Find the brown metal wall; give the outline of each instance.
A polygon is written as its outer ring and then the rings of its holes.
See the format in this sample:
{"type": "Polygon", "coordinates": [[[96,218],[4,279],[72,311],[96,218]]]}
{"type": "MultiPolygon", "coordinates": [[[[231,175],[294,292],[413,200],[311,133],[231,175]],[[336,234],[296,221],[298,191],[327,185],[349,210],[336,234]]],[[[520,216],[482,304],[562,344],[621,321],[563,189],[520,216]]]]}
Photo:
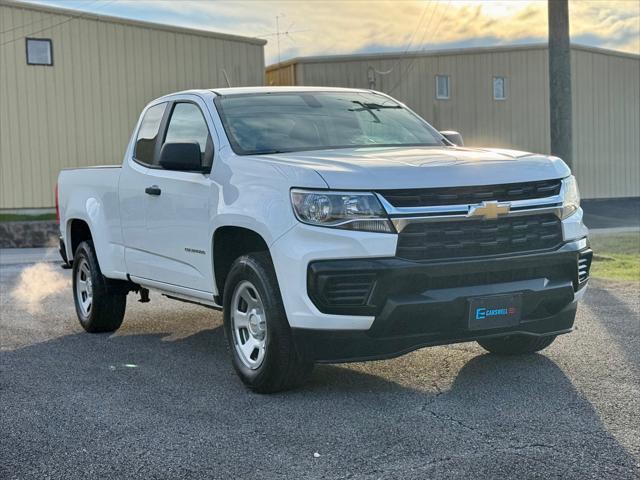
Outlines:
{"type": "Polygon", "coordinates": [[[287,86],[296,85],[296,79],[295,74],[296,70],[295,65],[291,64],[292,65],[283,66],[280,68],[276,68],[270,69],[266,71],[266,85],[271,86],[287,86]]]}

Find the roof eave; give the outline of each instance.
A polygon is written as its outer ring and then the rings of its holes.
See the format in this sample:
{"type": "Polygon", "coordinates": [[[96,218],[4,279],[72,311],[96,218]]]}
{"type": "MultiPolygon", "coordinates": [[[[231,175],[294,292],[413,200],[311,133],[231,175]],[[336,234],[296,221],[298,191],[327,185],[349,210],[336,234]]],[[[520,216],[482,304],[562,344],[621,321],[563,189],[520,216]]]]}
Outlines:
{"type": "MultiPolygon", "coordinates": [[[[495,46],[432,50],[406,52],[396,52],[353,54],[300,57],[298,57],[265,67],[268,72],[293,65],[313,63],[323,63],[345,61],[382,60],[392,60],[409,57],[423,57],[478,54],[485,53],[504,52],[528,50],[544,50],[548,49],[548,43],[536,43],[532,44],[495,46]]],[[[571,43],[571,49],[624,57],[629,58],[640,59],[640,55],[597,47],[594,47],[571,43]]]]}
{"type": "Polygon", "coordinates": [[[86,19],[139,27],[176,33],[181,33],[185,34],[253,44],[263,46],[268,42],[263,39],[211,31],[182,27],[159,23],[150,22],[100,14],[79,10],[32,3],[23,1],[11,0],[0,0],[0,6],[25,9],[35,11],[81,18],[86,19]]]}

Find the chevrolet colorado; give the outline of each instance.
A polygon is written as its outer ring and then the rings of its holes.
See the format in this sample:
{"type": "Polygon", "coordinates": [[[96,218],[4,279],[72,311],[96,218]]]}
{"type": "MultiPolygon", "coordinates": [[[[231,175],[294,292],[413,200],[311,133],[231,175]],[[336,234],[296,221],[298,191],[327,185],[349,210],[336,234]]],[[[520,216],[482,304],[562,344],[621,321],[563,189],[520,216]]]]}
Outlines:
{"type": "Polygon", "coordinates": [[[557,335],[572,331],[578,301],[585,291],[592,255],[582,217],[576,180],[560,158],[510,150],[465,148],[458,133],[438,131],[400,102],[378,92],[354,89],[261,87],[179,92],[154,100],[142,111],[120,166],[64,170],[59,174],[57,196],[63,261],[73,269],[73,291],[78,319],[87,332],[112,332],[122,324],[128,292],[139,292],[141,301],[149,301],[149,288],[171,298],[223,310],[224,328],[233,365],[245,385],[258,392],[274,392],[300,384],[315,363],[389,358],[426,346],[472,341],[497,354],[522,354],[540,350],[551,344],[557,335]]]}

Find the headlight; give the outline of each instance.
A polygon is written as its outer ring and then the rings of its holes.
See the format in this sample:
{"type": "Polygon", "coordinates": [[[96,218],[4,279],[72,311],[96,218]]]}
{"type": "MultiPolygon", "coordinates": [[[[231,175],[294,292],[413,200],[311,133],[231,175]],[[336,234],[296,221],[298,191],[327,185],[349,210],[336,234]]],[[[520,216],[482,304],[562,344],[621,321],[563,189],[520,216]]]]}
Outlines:
{"type": "Polygon", "coordinates": [[[371,193],[324,191],[314,191],[294,189],[291,192],[291,200],[295,214],[299,221],[311,225],[361,231],[389,233],[396,233],[383,208],[375,195],[371,193]]]}
{"type": "Polygon", "coordinates": [[[565,219],[577,211],[580,205],[580,195],[575,177],[572,175],[562,180],[563,202],[562,218],[565,219]]]}

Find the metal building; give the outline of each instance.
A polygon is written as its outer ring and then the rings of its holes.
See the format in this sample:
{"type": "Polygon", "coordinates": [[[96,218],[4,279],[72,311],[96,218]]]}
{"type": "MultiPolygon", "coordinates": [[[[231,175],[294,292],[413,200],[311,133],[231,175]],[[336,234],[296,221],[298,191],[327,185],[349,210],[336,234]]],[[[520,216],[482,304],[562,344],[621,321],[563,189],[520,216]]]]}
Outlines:
{"type": "MultiPolygon", "coordinates": [[[[369,88],[388,93],[402,101],[441,130],[452,129],[462,133],[466,145],[505,147],[548,154],[550,146],[549,122],[548,51],[546,45],[508,47],[481,48],[400,54],[355,55],[299,58],[267,67],[267,83],[274,85],[306,85],[369,88]]],[[[640,56],[595,48],[572,46],[572,81],[574,168],[584,198],[640,197],[640,56]]]]}
{"type": "Polygon", "coordinates": [[[143,106],[152,99],[170,92],[194,88],[210,88],[228,86],[264,85],[264,40],[142,22],[5,0],[0,0],[0,209],[45,208],[54,206],[54,188],[59,170],[68,167],[120,163],[131,131],[143,106]]]}

